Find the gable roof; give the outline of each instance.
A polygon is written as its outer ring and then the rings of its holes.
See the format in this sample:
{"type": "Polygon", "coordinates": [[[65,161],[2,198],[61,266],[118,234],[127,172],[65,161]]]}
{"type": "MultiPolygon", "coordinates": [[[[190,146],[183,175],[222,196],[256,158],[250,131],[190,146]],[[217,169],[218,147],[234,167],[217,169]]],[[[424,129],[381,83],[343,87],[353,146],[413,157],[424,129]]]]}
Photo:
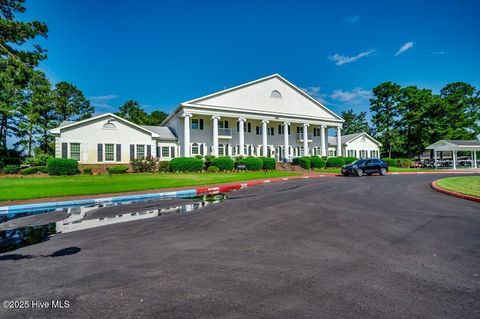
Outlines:
{"type": "Polygon", "coordinates": [[[176,135],[174,134],[170,128],[162,126],[154,126],[146,125],[142,125],[140,126],[146,129],[159,135],[160,139],[165,140],[171,140],[176,141],[177,139],[176,135]]]}
{"type": "MultiPolygon", "coordinates": [[[[285,110],[276,112],[276,109],[253,109],[245,99],[237,99],[236,103],[231,103],[233,102],[225,97],[229,96],[233,98],[234,94],[238,95],[245,89],[253,91],[252,87],[270,81],[278,80],[274,83],[280,83],[292,90],[297,94],[305,99],[305,105],[309,105],[312,110],[312,106],[318,107],[318,113],[314,114],[308,114],[308,116],[326,119],[340,123],[342,123],[343,119],[314,98],[278,74],[274,74],[269,76],[252,81],[230,88],[181,103],[164,121],[163,124],[169,121],[171,117],[183,107],[202,107],[206,109],[222,108],[226,111],[254,111],[267,112],[273,115],[296,116],[302,115],[301,113],[295,114],[295,107],[288,108],[288,112],[284,112],[288,106],[285,101],[281,106],[285,110]],[[318,115],[326,115],[323,117],[318,115]]],[[[265,103],[258,101],[257,96],[252,96],[251,91],[248,97],[250,104],[256,104],[256,106],[265,106],[265,103]]],[[[262,97],[268,97],[270,101],[282,101],[282,95],[274,97],[270,100],[270,92],[262,92],[262,97]]],[[[275,87],[271,87],[272,92],[276,91],[279,93],[275,87]]]]}
{"type": "Polygon", "coordinates": [[[76,121],[63,121],[58,127],[51,130],[50,131],[51,133],[56,134],[60,134],[61,130],[65,129],[66,128],[77,126],[77,125],[86,123],[105,117],[112,117],[118,120],[126,123],[137,128],[142,131],[143,131],[152,135],[152,137],[160,137],[157,133],[150,130],[127,120],[119,116],[112,113],[104,113],[93,117],[82,120],[76,121]]]}
{"type": "Polygon", "coordinates": [[[440,140],[426,147],[426,149],[432,149],[436,146],[448,144],[452,146],[453,147],[473,147],[475,148],[480,147],[480,140],[440,140]]]}
{"type": "MultiPolygon", "coordinates": [[[[381,143],[365,132],[359,132],[361,133],[356,133],[344,135],[341,136],[341,141],[342,145],[348,144],[349,143],[353,141],[362,136],[364,136],[368,138],[380,146],[382,145],[381,143]]],[[[331,145],[337,145],[337,138],[334,136],[329,136],[328,139],[328,143],[331,145]]]]}

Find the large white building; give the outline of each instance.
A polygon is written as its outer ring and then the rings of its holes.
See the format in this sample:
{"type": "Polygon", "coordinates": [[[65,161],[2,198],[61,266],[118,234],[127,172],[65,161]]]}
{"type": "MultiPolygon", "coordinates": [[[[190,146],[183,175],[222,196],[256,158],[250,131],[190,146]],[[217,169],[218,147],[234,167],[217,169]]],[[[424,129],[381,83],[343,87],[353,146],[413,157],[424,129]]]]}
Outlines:
{"type": "Polygon", "coordinates": [[[151,156],[167,159],[180,156],[190,156],[211,154],[218,156],[265,156],[274,157],[280,160],[303,155],[369,157],[378,157],[380,143],[364,132],[342,137],[341,132],[343,119],[303,91],[276,73],[267,77],[180,104],[166,119],[161,126],[145,126],[137,125],[110,113],[99,115],[85,120],[73,122],[64,122],[52,131],[56,138],[56,156],[76,159],[82,164],[100,164],[129,163],[132,159],[151,156]],[[335,130],[335,136],[328,136],[328,130],[335,130]]]}

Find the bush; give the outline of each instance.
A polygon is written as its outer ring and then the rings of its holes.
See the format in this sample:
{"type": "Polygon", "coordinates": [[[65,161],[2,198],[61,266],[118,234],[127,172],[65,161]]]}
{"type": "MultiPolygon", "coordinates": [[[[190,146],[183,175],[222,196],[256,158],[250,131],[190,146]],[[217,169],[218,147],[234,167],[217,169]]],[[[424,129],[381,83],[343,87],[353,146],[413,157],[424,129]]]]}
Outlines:
{"type": "Polygon", "coordinates": [[[409,168],[413,166],[413,161],[411,159],[405,158],[399,158],[401,159],[397,159],[397,167],[405,168],[409,168]]]}
{"type": "Polygon", "coordinates": [[[352,163],[358,159],[355,157],[343,157],[344,160],[347,165],[352,163]]]}
{"type": "Polygon", "coordinates": [[[161,172],[166,172],[170,171],[170,161],[159,161],[158,164],[158,171],[161,172]]]}
{"type": "Polygon", "coordinates": [[[74,175],[78,173],[79,173],[78,167],[78,163],[77,161],[72,159],[56,158],[49,158],[47,162],[47,170],[49,175],[74,175]]]}
{"type": "Polygon", "coordinates": [[[318,156],[311,156],[310,159],[311,164],[311,168],[324,168],[326,163],[326,161],[322,159],[318,156]]]}
{"type": "Polygon", "coordinates": [[[245,165],[246,169],[249,170],[261,170],[263,167],[263,162],[261,158],[251,157],[247,157],[240,160],[239,163],[245,165]]]}
{"type": "Polygon", "coordinates": [[[206,169],[211,165],[212,165],[213,160],[217,157],[214,155],[206,155],[204,159],[204,161],[205,169],[206,169]]]}
{"type": "Polygon", "coordinates": [[[212,173],[217,173],[221,170],[216,166],[212,165],[208,167],[207,172],[212,173]]]}
{"type": "Polygon", "coordinates": [[[41,166],[36,166],[32,167],[29,167],[21,170],[20,173],[23,175],[30,175],[35,174],[39,172],[40,172],[39,167],[43,167],[41,166]]]}
{"type": "Polygon", "coordinates": [[[120,165],[116,166],[108,167],[107,170],[110,175],[115,174],[124,174],[128,171],[129,167],[125,165],[120,165]]]}
{"type": "Polygon", "coordinates": [[[263,162],[263,167],[261,167],[265,170],[275,170],[276,168],[276,160],[274,158],[266,157],[261,157],[261,158],[263,162]]]}
{"type": "Polygon", "coordinates": [[[8,174],[17,174],[20,170],[20,166],[18,165],[5,165],[3,168],[3,173],[8,174]]]}
{"type": "Polygon", "coordinates": [[[347,165],[346,164],[345,160],[341,157],[331,157],[327,159],[326,163],[326,167],[336,167],[334,168],[345,166],[343,165],[347,165]]]}
{"type": "Polygon", "coordinates": [[[83,174],[90,175],[92,175],[93,172],[91,167],[85,167],[83,170],[83,174]]]}
{"type": "Polygon", "coordinates": [[[27,164],[31,166],[32,167],[42,166],[46,166],[47,164],[48,159],[52,157],[50,155],[42,154],[41,154],[37,156],[32,158],[28,158],[25,160],[25,164],[27,164]]]}
{"type": "Polygon", "coordinates": [[[199,172],[203,170],[203,164],[204,164],[203,160],[195,158],[189,157],[177,157],[179,158],[175,158],[170,161],[170,170],[174,172],[199,172]]]}
{"type": "Polygon", "coordinates": [[[215,166],[221,171],[230,171],[234,169],[234,165],[235,163],[231,158],[227,156],[222,156],[224,157],[219,157],[212,160],[211,163],[211,164],[207,169],[211,166],[215,166]]]}
{"type": "Polygon", "coordinates": [[[312,167],[311,164],[310,157],[302,156],[304,157],[296,157],[292,160],[292,164],[298,166],[299,166],[305,169],[309,169],[312,167]]]}
{"type": "Polygon", "coordinates": [[[133,172],[137,173],[148,172],[156,172],[157,160],[158,159],[151,157],[144,159],[136,159],[132,160],[130,164],[131,164],[133,172]]]}

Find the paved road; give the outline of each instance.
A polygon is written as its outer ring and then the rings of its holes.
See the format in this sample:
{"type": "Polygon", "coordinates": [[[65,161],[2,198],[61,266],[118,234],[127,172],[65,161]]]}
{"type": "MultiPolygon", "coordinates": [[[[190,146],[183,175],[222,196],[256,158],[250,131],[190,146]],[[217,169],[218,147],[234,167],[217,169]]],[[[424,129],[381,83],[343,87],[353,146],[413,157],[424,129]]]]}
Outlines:
{"type": "Polygon", "coordinates": [[[403,175],[398,176],[351,178],[329,178],[286,182],[242,190],[231,194],[231,199],[185,216],[167,216],[60,235],[46,242],[0,256],[0,299],[35,300],[70,300],[70,309],[0,310],[0,318],[36,317],[107,318],[133,317],[176,318],[299,318],[480,318],[480,204],[437,193],[429,188],[429,182],[440,177],[433,175],[403,175]]]}

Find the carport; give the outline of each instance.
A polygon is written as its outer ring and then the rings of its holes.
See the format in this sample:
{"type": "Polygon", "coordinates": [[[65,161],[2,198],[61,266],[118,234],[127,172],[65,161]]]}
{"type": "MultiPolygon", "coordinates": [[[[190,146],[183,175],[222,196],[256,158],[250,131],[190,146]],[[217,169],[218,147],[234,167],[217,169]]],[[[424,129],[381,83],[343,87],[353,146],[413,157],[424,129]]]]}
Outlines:
{"type": "Polygon", "coordinates": [[[471,168],[477,168],[477,152],[480,151],[480,140],[440,140],[425,148],[433,151],[434,159],[435,163],[435,167],[437,167],[437,152],[452,152],[453,169],[457,169],[457,152],[470,152],[470,158],[471,168]]]}

